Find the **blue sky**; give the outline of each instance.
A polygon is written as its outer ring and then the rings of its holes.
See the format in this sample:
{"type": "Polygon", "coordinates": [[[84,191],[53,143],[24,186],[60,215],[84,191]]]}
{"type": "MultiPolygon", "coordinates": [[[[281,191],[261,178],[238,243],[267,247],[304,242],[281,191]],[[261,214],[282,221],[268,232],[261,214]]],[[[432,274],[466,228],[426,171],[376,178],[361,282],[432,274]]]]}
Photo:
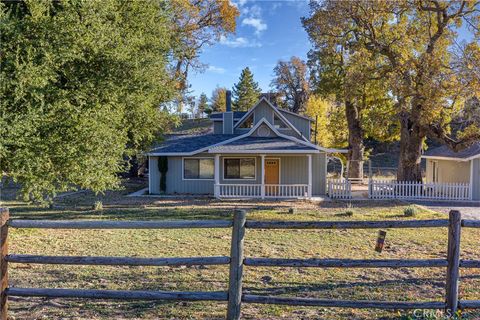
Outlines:
{"type": "Polygon", "coordinates": [[[234,0],[234,4],[239,8],[240,15],[237,19],[237,30],[235,34],[222,38],[220,42],[205,48],[200,56],[200,61],[207,65],[204,72],[194,72],[189,75],[189,81],[193,95],[198,97],[203,91],[209,98],[216,86],[231,88],[238,80],[241,70],[248,66],[252,71],[263,92],[269,91],[274,67],[279,60],[287,60],[292,56],[298,56],[305,60],[310,46],[307,35],[301,24],[300,18],[307,15],[309,10],[308,1],[304,0],[277,1],[271,0],[256,1],[234,0]]]}

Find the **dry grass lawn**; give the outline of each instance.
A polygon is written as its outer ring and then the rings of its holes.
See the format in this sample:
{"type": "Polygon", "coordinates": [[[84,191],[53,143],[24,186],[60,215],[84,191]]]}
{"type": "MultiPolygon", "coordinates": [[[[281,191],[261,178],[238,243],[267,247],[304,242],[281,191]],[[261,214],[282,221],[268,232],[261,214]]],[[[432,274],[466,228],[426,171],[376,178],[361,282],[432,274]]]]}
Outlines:
{"type": "MultiPolygon", "coordinates": [[[[138,182],[126,184],[126,190],[107,193],[99,197],[86,192],[59,199],[52,209],[11,201],[2,204],[10,207],[13,218],[44,219],[113,219],[117,220],[210,219],[229,219],[235,206],[249,208],[248,219],[265,220],[358,220],[408,219],[402,216],[405,203],[384,202],[355,204],[353,217],[344,216],[345,202],[331,202],[319,204],[304,202],[223,202],[205,199],[191,199],[127,198],[123,196],[140,186],[138,182]],[[95,200],[103,201],[104,211],[90,210],[95,200]],[[288,214],[289,207],[296,207],[295,214],[288,214]]],[[[356,269],[271,268],[246,268],[244,286],[246,292],[256,294],[339,299],[362,299],[420,301],[443,300],[445,275],[444,268],[356,269]]],[[[167,257],[229,255],[230,230],[213,229],[173,230],[84,230],[12,229],[10,239],[10,252],[20,254],[167,257]]],[[[387,231],[386,247],[382,254],[374,252],[377,230],[247,230],[245,255],[250,257],[331,258],[437,258],[446,256],[447,229],[393,229],[387,231]]],[[[10,269],[11,286],[26,287],[111,289],[154,290],[227,290],[228,266],[188,267],[125,267],[57,266],[26,264],[11,264],[10,269]]],[[[226,302],[146,302],[94,301],[70,299],[12,298],[10,302],[10,316],[14,319],[221,319],[225,316],[226,302]]],[[[243,319],[409,319],[408,312],[398,311],[363,310],[243,304],[243,319]]],[[[460,293],[462,299],[480,299],[480,270],[462,270],[460,293]]],[[[462,259],[480,259],[480,230],[464,230],[462,238],[462,259]]],[[[445,215],[420,208],[415,219],[445,218],[445,215]]],[[[480,312],[466,311],[465,319],[480,318],[480,312]]]]}

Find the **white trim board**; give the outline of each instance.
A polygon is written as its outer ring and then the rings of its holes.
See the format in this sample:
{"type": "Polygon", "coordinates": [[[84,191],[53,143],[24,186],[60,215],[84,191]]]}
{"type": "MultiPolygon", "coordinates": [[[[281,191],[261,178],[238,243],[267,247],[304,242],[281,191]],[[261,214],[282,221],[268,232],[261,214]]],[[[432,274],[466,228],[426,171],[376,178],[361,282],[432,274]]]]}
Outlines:
{"type": "MultiPolygon", "coordinates": [[[[193,152],[175,153],[170,152],[168,153],[148,153],[145,155],[152,156],[191,156],[203,152],[207,151],[210,153],[216,153],[214,148],[252,135],[260,125],[265,124],[278,136],[309,147],[315,148],[316,150],[308,150],[311,153],[316,153],[317,150],[325,152],[330,153],[347,153],[349,150],[334,149],[330,149],[321,147],[309,142],[295,138],[295,137],[287,135],[281,133],[270,123],[263,117],[259,122],[246,133],[203,148],[192,151],[193,152]]],[[[268,150],[263,150],[258,153],[263,153],[268,152],[268,150]]],[[[285,151],[278,151],[278,150],[274,152],[288,153],[285,151]]],[[[304,150],[295,150],[295,152],[301,152],[304,150]]]]}
{"type": "Polygon", "coordinates": [[[303,155],[307,153],[308,154],[316,154],[321,152],[317,150],[252,150],[231,151],[229,150],[227,151],[209,151],[209,153],[216,154],[255,154],[259,155],[264,154],[296,154],[303,155]]]}
{"type": "MultiPolygon", "coordinates": [[[[306,137],[304,137],[298,129],[282,114],[281,113],[274,105],[264,97],[263,97],[250,109],[249,109],[247,113],[234,125],[234,129],[241,125],[243,121],[247,119],[250,114],[259,106],[262,101],[266,101],[267,105],[271,107],[274,112],[278,115],[280,119],[286,123],[288,127],[289,127],[296,133],[304,139],[302,140],[308,141],[306,137]]],[[[255,117],[254,120],[255,122],[255,117]]]]}

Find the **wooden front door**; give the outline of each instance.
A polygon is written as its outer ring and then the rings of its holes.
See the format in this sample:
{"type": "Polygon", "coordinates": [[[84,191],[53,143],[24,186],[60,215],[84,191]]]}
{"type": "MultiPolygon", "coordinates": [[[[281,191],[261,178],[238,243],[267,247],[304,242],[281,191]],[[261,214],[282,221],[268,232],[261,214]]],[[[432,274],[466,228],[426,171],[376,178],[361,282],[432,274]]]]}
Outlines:
{"type": "Polygon", "coordinates": [[[265,159],[265,184],[278,184],[280,183],[279,170],[279,159],[267,159],[269,158],[265,159]]]}

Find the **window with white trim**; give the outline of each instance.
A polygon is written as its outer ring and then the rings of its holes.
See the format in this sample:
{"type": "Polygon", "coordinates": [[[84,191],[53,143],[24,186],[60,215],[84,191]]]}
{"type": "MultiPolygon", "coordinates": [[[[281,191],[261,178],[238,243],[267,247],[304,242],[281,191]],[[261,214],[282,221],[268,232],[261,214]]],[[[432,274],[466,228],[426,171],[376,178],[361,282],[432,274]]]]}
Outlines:
{"type": "Polygon", "coordinates": [[[184,161],[183,171],[184,179],[200,179],[198,180],[207,179],[214,179],[214,160],[211,158],[190,158],[192,159],[185,158],[184,161]]]}
{"type": "Polygon", "coordinates": [[[255,158],[228,158],[224,160],[224,179],[248,179],[250,180],[255,179],[256,175],[255,176],[256,170],[256,163],[255,158]]]}

